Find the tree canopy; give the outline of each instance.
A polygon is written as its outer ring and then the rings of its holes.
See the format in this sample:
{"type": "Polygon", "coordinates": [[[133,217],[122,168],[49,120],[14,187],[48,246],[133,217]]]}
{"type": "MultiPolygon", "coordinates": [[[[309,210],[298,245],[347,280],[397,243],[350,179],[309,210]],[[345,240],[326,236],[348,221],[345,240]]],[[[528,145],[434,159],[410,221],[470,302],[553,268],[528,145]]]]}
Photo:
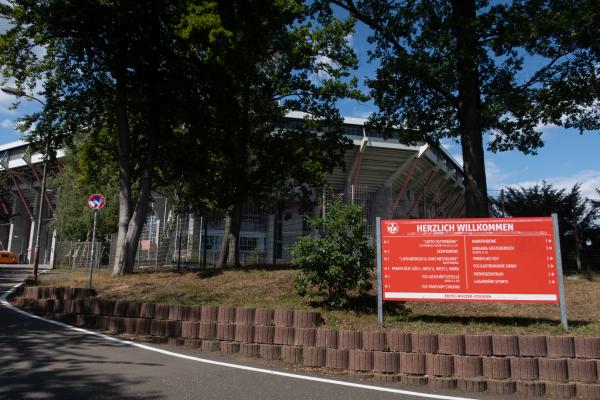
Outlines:
{"type": "MultiPolygon", "coordinates": [[[[358,62],[346,39],[353,26],[353,20],[342,21],[324,16],[313,15],[309,7],[297,1],[251,1],[236,1],[215,4],[211,11],[219,23],[212,26],[205,24],[205,2],[192,3],[181,25],[181,36],[193,48],[207,41],[211,44],[205,60],[213,86],[206,90],[210,99],[207,120],[195,120],[186,128],[191,132],[203,132],[205,150],[200,152],[205,158],[191,157],[182,163],[180,170],[184,196],[192,201],[210,196],[212,206],[226,212],[226,227],[220,261],[223,266],[229,257],[237,266],[242,203],[251,200],[256,206],[272,208],[277,202],[290,198],[310,198],[315,186],[322,184],[324,174],[341,164],[344,151],[348,143],[339,128],[342,120],[336,107],[337,100],[346,97],[362,98],[348,72],[358,62]],[[305,119],[291,126],[284,116],[290,110],[304,112],[305,119]],[[207,173],[198,176],[199,167],[207,173]]],[[[196,107],[206,107],[207,103],[197,103],[196,107]]]]}
{"type": "Polygon", "coordinates": [[[326,11],[332,5],[342,8],[370,28],[372,48],[370,58],[379,62],[376,76],[366,82],[379,109],[372,119],[372,123],[385,127],[403,127],[403,140],[410,142],[436,142],[443,138],[460,138],[464,163],[465,202],[467,215],[473,217],[488,217],[487,187],[484,164],[484,144],[492,151],[519,150],[525,153],[534,153],[543,143],[539,124],[553,124],[585,130],[598,129],[600,120],[597,103],[599,96],[599,47],[595,38],[599,25],[597,1],[589,0],[566,1],[560,0],[518,0],[507,2],[492,2],[484,0],[394,1],[380,0],[323,0],[318,2],[326,11]]]}
{"type": "Polygon", "coordinates": [[[563,261],[568,269],[581,268],[577,264],[577,252],[583,253],[583,262],[588,266],[594,261],[590,258],[585,259],[585,255],[600,254],[600,244],[597,240],[599,227],[600,208],[594,207],[593,203],[581,194],[580,184],[576,184],[570,189],[560,189],[549,183],[544,182],[527,187],[506,187],[502,206],[509,216],[520,217],[548,216],[555,212],[558,216],[559,228],[563,261]],[[589,245],[585,244],[589,241],[589,245]]]}
{"type": "Polygon", "coordinates": [[[153,187],[176,183],[180,195],[189,194],[189,199],[200,197],[197,205],[226,209],[238,206],[242,198],[250,196],[266,201],[268,194],[292,193],[291,188],[301,179],[308,181],[338,164],[344,147],[341,135],[333,129],[316,134],[317,127],[332,127],[341,121],[334,104],[339,97],[352,95],[355,82],[348,78],[347,70],[357,61],[344,39],[353,23],[311,14],[312,9],[301,1],[289,0],[227,2],[195,0],[169,2],[84,0],[79,2],[14,0],[0,5],[0,16],[10,24],[9,30],[0,36],[0,74],[13,78],[19,91],[36,90],[47,101],[42,111],[24,117],[22,125],[34,143],[49,143],[55,148],[73,144],[75,133],[99,141],[107,134],[116,145],[119,182],[119,223],[114,275],[132,271],[138,243],[153,187]],[[287,108],[309,113],[305,130],[280,129],[274,135],[274,121],[281,121],[287,108]]]}

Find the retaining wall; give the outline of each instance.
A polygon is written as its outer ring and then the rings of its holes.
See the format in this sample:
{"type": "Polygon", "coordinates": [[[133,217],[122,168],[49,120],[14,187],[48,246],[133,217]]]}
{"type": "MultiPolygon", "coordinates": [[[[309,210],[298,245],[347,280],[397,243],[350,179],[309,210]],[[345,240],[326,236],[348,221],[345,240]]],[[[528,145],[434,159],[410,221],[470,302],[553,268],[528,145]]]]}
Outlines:
{"type": "Polygon", "coordinates": [[[197,347],[205,351],[218,351],[312,367],[340,370],[354,376],[415,386],[426,385],[446,389],[457,388],[464,391],[551,397],[555,398],[600,399],[600,337],[424,334],[395,331],[365,331],[331,330],[321,327],[321,315],[316,312],[206,305],[189,306],[96,300],[94,290],[26,287],[18,291],[12,299],[15,305],[65,322],[118,334],[136,335],[145,340],[197,347]]]}

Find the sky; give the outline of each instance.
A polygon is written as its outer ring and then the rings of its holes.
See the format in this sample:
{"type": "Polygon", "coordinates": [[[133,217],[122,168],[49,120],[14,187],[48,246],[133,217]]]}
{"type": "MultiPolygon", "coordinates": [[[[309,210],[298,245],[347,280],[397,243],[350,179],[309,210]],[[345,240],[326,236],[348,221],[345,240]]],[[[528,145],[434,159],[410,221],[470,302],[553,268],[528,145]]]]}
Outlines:
{"type": "MultiPolygon", "coordinates": [[[[591,131],[581,134],[575,129],[565,129],[554,125],[538,127],[543,133],[544,147],[538,150],[537,155],[525,155],[518,151],[495,153],[486,151],[485,158],[488,189],[494,191],[510,186],[531,186],[544,180],[558,187],[569,189],[580,182],[582,193],[587,197],[596,199],[600,198],[595,189],[600,189],[600,131],[591,131]]],[[[371,45],[366,40],[369,34],[368,28],[358,22],[352,37],[348,39],[359,57],[360,65],[355,74],[361,82],[374,76],[377,66],[367,62],[367,51],[371,45]]],[[[343,116],[366,118],[377,108],[372,102],[362,103],[354,101],[345,101],[340,103],[340,110],[343,116]]],[[[460,143],[446,140],[441,143],[458,162],[462,164],[462,155],[460,143]]],[[[525,59],[525,65],[532,68],[540,66],[542,60],[525,59]]]]}
{"type": "MultiPolygon", "coordinates": [[[[599,199],[596,189],[600,189],[600,132],[587,132],[581,135],[575,129],[566,129],[555,126],[540,126],[545,144],[536,155],[524,155],[517,151],[494,153],[486,152],[486,167],[489,190],[499,190],[507,186],[529,186],[544,180],[558,187],[570,189],[575,183],[580,183],[582,192],[587,197],[599,199]]],[[[8,143],[22,138],[15,128],[15,119],[39,109],[39,103],[23,100],[18,109],[13,110],[9,108],[15,98],[0,91],[0,144],[8,143]]],[[[353,73],[358,77],[364,91],[367,92],[364,82],[365,78],[372,78],[378,65],[367,62],[367,51],[370,46],[367,41],[369,30],[358,22],[354,33],[347,38],[349,42],[358,54],[360,62],[359,68],[353,73]]],[[[339,103],[341,114],[350,117],[367,118],[377,107],[371,102],[360,102],[347,100],[339,103]]],[[[458,162],[463,161],[459,143],[446,140],[442,143],[458,162]]],[[[7,27],[0,22],[0,31],[7,27]]],[[[535,64],[535,60],[527,60],[529,64],[535,64]]]]}

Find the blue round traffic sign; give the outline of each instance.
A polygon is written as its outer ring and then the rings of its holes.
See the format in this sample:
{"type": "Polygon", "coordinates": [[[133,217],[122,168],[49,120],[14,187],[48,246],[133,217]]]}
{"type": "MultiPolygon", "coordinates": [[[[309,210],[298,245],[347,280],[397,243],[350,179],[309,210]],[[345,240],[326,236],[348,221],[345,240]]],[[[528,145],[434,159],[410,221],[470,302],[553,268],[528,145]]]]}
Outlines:
{"type": "Polygon", "coordinates": [[[90,208],[95,209],[100,209],[104,207],[105,205],[105,199],[103,195],[101,194],[93,194],[89,197],[88,202],[88,204],[90,208]]]}

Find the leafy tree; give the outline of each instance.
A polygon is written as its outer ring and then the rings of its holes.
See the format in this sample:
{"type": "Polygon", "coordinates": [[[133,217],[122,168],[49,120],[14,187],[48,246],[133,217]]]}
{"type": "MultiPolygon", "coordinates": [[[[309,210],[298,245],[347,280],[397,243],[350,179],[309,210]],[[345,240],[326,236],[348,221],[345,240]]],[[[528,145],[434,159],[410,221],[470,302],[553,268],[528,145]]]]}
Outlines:
{"type": "MultiPolygon", "coordinates": [[[[551,184],[545,182],[528,187],[513,188],[508,186],[505,190],[504,203],[505,210],[510,216],[520,217],[548,216],[553,213],[558,213],[558,218],[562,256],[567,268],[572,268],[577,245],[576,238],[578,236],[579,243],[584,243],[595,237],[597,230],[597,219],[600,214],[599,210],[590,206],[590,201],[582,196],[579,183],[575,185],[569,190],[556,188],[551,184]]],[[[590,260],[583,260],[588,266],[590,260]]]]}
{"type": "Polygon", "coordinates": [[[549,123],[586,130],[598,128],[600,121],[597,104],[600,86],[598,78],[600,47],[595,39],[599,26],[597,2],[592,0],[516,0],[508,2],[492,2],[485,0],[390,1],[386,0],[323,0],[316,2],[323,12],[332,12],[330,4],[347,11],[372,30],[370,59],[380,61],[375,77],[366,81],[379,111],[372,119],[372,123],[385,127],[403,127],[402,138],[408,142],[436,142],[443,137],[460,138],[464,163],[465,202],[467,215],[471,217],[488,217],[487,187],[484,164],[484,134],[489,151],[517,150],[532,154],[543,144],[540,130],[536,126],[549,123]]]}
{"type": "MultiPolygon", "coordinates": [[[[50,229],[55,229],[62,239],[75,241],[92,240],[93,212],[89,207],[86,200],[92,193],[100,193],[105,196],[106,204],[99,213],[97,224],[97,236],[99,240],[110,240],[110,234],[116,231],[118,216],[118,175],[113,168],[114,174],[104,176],[99,179],[93,179],[85,174],[87,163],[83,162],[85,158],[82,154],[84,150],[80,149],[65,156],[61,161],[64,166],[64,170],[50,179],[49,187],[54,189],[58,200],[54,214],[48,225],[50,229]]],[[[107,171],[111,169],[103,169],[107,171]]]]}
{"type": "Polygon", "coordinates": [[[300,296],[324,296],[326,304],[339,308],[348,302],[349,291],[358,290],[363,293],[371,288],[370,274],[373,269],[374,247],[367,242],[366,233],[367,224],[362,214],[361,206],[353,204],[345,204],[340,201],[336,201],[328,206],[326,218],[313,217],[308,219],[310,228],[316,230],[320,236],[302,236],[291,249],[293,257],[292,264],[302,270],[295,282],[295,287],[300,296]]]}
{"type": "Polygon", "coordinates": [[[4,77],[13,77],[19,90],[32,90],[41,84],[46,103],[43,111],[24,117],[22,127],[30,130],[32,142],[51,143],[55,148],[73,142],[73,133],[86,133],[93,136],[104,130],[114,135],[118,144],[119,202],[119,216],[117,250],[113,274],[132,272],[137,247],[158,165],[167,159],[163,152],[169,151],[174,126],[180,126],[183,112],[190,110],[185,106],[191,99],[202,98],[200,92],[191,93],[189,82],[202,73],[202,49],[192,53],[188,47],[178,45],[177,27],[185,10],[185,2],[127,1],[111,1],[89,0],[75,2],[14,0],[0,5],[0,14],[11,26],[0,38],[0,71],[4,77]]]}
{"type": "Polygon", "coordinates": [[[356,65],[356,57],[345,39],[352,29],[352,21],[342,21],[332,18],[315,19],[309,14],[310,8],[296,0],[269,1],[254,0],[250,1],[211,2],[199,1],[190,3],[188,16],[182,21],[181,34],[194,48],[197,42],[210,44],[206,67],[215,85],[206,91],[211,100],[208,121],[191,122],[189,130],[203,130],[208,150],[204,159],[192,158],[182,164],[183,193],[194,201],[209,199],[196,205],[225,210],[226,218],[224,238],[218,263],[222,266],[232,260],[234,265],[239,265],[239,242],[242,204],[250,199],[259,207],[272,208],[275,202],[290,198],[310,198],[314,187],[322,184],[324,174],[340,164],[347,143],[339,128],[342,122],[334,103],[341,97],[361,97],[355,89],[356,82],[348,77],[348,69],[356,65]],[[285,112],[290,109],[307,112],[307,117],[297,126],[286,125],[285,112]],[[218,22],[211,25],[206,22],[208,13],[218,22]],[[201,177],[194,171],[207,171],[201,177]]]}

